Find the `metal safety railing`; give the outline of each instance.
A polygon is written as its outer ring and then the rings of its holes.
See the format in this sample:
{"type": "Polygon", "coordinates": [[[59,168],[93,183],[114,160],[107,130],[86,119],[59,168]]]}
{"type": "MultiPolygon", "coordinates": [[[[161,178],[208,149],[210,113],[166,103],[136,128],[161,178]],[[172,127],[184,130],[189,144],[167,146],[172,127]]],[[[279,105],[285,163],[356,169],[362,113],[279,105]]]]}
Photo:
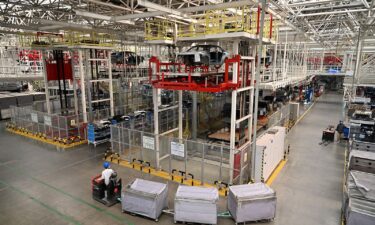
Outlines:
{"type": "Polygon", "coordinates": [[[15,79],[13,80],[20,79],[43,79],[43,67],[41,66],[32,66],[28,67],[16,66],[0,66],[0,79],[15,79]]]}
{"type": "Polygon", "coordinates": [[[156,40],[173,40],[174,38],[174,25],[172,22],[165,20],[160,19],[156,19],[154,20],[145,22],[145,40],[149,41],[156,40]]]}
{"type": "Polygon", "coordinates": [[[172,135],[157,135],[143,131],[125,128],[121,125],[111,127],[111,147],[113,152],[119,154],[121,159],[131,163],[138,160],[148,163],[152,167],[156,169],[165,171],[171,175],[178,171],[182,171],[184,176],[206,183],[214,184],[217,181],[229,183],[230,179],[230,173],[233,173],[234,178],[233,183],[238,183],[242,180],[248,180],[247,172],[248,168],[248,156],[247,152],[250,145],[244,147],[240,150],[235,149],[231,150],[227,145],[222,145],[214,144],[202,141],[196,141],[176,138],[172,135]],[[234,161],[230,163],[230,151],[234,151],[234,161]]]}
{"type": "Polygon", "coordinates": [[[68,45],[83,45],[92,46],[109,47],[113,47],[115,42],[114,41],[114,36],[110,34],[103,33],[89,32],[91,33],[86,32],[72,31],[68,31],[70,32],[65,32],[64,35],[65,43],[68,45]]]}
{"type": "MultiPolygon", "coordinates": [[[[257,12],[253,10],[247,6],[236,8],[227,8],[219,10],[206,11],[204,16],[197,18],[197,23],[192,23],[188,25],[178,25],[178,37],[196,37],[211,34],[216,34],[236,32],[246,32],[254,35],[258,35],[260,30],[260,8],[257,12]]],[[[273,19],[271,14],[266,14],[264,23],[263,32],[263,37],[267,39],[275,40],[277,32],[273,32],[277,30],[278,23],[273,19]]]]}
{"type": "Polygon", "coordinates": [[[290,119],[290,105],[288,102],[287,104],[280,107],[281,108],[269,116],[268,117],[268,122],[267,126],[269,127],[278,126],[282,126],[287,127],[290,119]]]}
{"type": "Polygon", "coordinates": [[[35,34],[31,34],[19,35],[19,42],[20,46],[25,47],[43,47],[62,46],[66,46],[85,45],[89,46],[114,47],[114,36],[110,34],[101,33],[93,32],[71,31],[66,31],[63,33],[52,33],[38,32],[35,34]]]}
{"type": "Polygon", "coordinates": [[[8,48],[8,49],[0,51],[0,79],[15,79],[19,78],[20,79],[24,78],[31,79],[43,79],[43,73],[44,69],[43,64],[40,57],[41,55],[40,51],[26,49],[8,48]]]}

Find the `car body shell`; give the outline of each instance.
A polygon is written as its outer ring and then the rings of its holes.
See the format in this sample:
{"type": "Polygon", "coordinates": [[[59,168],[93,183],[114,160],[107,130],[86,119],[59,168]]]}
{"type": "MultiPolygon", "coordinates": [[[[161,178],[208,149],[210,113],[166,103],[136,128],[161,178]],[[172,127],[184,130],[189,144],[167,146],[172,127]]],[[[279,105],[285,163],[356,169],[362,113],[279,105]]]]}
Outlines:
{"type": "Polygon", "coordinates": [[[119,64],[134,65],[138,65],[144,61],[144,57],[142,56],[140,56],[133,52],[129,51],[124,51],[122,52],[116,52],[112,53],[111,58],[111,62],[114,63],[119,64]]]}
{"type": "Polygon", "coordinates": [[[228,52],[224,51],[220,46],[212,45],[198,45],[192,47],[186,51],[177,54],[177,58],[186,65],[191,66],[195,66],[204,65],[209,66],[213,65],[216,66],[220,66],[224,63],[226,58],[228,58],[228,52]]]}

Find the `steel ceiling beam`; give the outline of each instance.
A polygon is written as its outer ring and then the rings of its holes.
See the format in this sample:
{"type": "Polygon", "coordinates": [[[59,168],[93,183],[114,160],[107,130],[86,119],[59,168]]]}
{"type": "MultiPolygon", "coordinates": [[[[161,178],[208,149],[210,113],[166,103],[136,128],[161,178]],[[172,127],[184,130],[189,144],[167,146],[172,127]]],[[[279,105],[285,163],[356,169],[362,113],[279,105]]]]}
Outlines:
{"type": "Polygon", "coordinates": [[[287,6],[292,7],[298,7],[312,5],[322,4],[326,4],[334,2],[342,2],[342,0],[322,0],[318,1],[307,1],[295,3],[289,4],[287,4],[287,6]]]}
{"type": "Polygon", "coordinates": [[[368,0],[361,0],[361,1],[366,8],[370,8],[370,6],[367,1],[368,0]]]}
{"type": "MultiPolygon", "coordinates": [[[[191,7],[182,8],[174,11],[178,11],[179,12],[183,15],[196,12],[203,11],[213,10],[227,8],[232,8],[239,7],[256,3],[252,0],[242,0],[240,1],[228,2],[211,5],[207,5],[191,7]]],[[[117,16],[113,18],[115,22],[116,21],[126,19],[148,18],[151,17],[160,16],[169,14],[169,12],[166,12],[167,10],[163,11],[148,12],[136,14],[132,14],[121,16],[117,16]]]]}
{"type": "MultiPolygon", "coordinates": [[[[116,5],[106,2],[99,1],[95,0],[87,0],[85,1],[93,3],[95,4],[109,7],[118,9],[127,11],[131,12],[132,10],[129,8],[121,6],[116,5]]],[[[141,12],[140,10],[139,12],[141,12]]]]}
{"type": "Polygon", "coordinates": [[[355,4],[350,4],[346,5],[344,4],[332,6],[324,7],[318,7],[320,6],[314,7],[306,7],[302,9],[301,8],[301,12],[312,11],[322,11],[331,10],[344,9],[348,9],[358,7],[363,8],[363,4],[362,3],[359,3],[355,4]]]}
{"type": "Polygon", "coordinates": [[[179,11],[157,4],[150,2],[146,0],[138,0],[138,4],[144,7],[149,8],[160,11],[165,13],[174,15],[182,17],[187,17],[187,15],[179,11]]]}
{"type": "Polygon", "coordinates": [[[96,13],[89,12],[85,11],[78,10],[74,10],[76,14],[76,15],[90,18],[104,20],[111,20],[111,16],[104,15],[96,13]]]}
{"type": "Polygon", "coordinates": [[[87,30],[93,30],[93,27],[91,26],[80,24],[64,22],[60,21],[56,21],[41,19],[35,19],[35,21],[37,21],[41,23],[41,24],[54,25],[59,25],[65,28],[71,28],[87,30]]]}
{"type": "Polygon", "coordinates": [[[253,0],[239,0],[241,1],[236,1],[220,3],[216,4],[199,6],[193,7],[188,7],[179,9],[179,11],[186,13],[192,13],[202,11],[216,10],[220,9],[229,8],[234,8],[243,6],[247,6],[252,4],[256,4],[257,2],[253,0]]]}
{"type": "Polygon", "coordinates": [[[165,15],[168,14],[165,12],[156,11],[152,12],[138,13],[133,14],[129,14],[121,16],[117,16],[113,17],[113,20],[117,22],[118,21],[122,20],[137,19],[153,17],[165,15]]]}
{"type": "MultiPolygon", "coordinates": [[[[76,15],[77,15],[90,18],[104,20],[108,21],[112,21],[112,17],[110,16],[94,13],[85,11],[75,10],[76,15]]],[[[134,21],[126,20],[120,20],[115,22],[122,23],[131,25],[135,25],[135,23],[134,21]]]]}
{"type": "Polygon", "coordinates": [[[336,11],[321,12],[317,13],[301,14],[295,16],[300,17],[305,17],[316,16],[325,15],[342,14],[358,12],[365,12],[369,10],[367,9],[355,9],[353,10],[336,11]]]}

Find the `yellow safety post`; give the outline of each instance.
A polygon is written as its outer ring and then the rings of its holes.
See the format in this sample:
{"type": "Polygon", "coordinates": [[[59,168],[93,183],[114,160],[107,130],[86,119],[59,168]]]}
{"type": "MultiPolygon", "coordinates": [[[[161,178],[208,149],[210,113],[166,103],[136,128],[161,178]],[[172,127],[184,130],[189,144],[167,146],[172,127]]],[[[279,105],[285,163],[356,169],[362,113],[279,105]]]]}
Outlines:
{"type": "Polygon", "coordinates": [[[191,179],[187,179],[182,175],[178,173],[174,173],[178,170],[174,170],[170,173],[166,172],[167,171],[159,170],[154,168],[146,162],[141,161],[141,162],[135,159],[131,162],[126,161],[121,159],[120,155],[118,153],[114,153],[110,151],[106,151],[104,155],[104,160],[110,162],[116,163],[121,166],[138,171],[159,177],[168,180],[176,182],[181,184],[193,186],[198,186],[213,187],[218,188],[220,196],[226,196],[228,192],[228,188],[215,184],[202,183],[200,180],[197,180],[192,177],[191,179]]]}

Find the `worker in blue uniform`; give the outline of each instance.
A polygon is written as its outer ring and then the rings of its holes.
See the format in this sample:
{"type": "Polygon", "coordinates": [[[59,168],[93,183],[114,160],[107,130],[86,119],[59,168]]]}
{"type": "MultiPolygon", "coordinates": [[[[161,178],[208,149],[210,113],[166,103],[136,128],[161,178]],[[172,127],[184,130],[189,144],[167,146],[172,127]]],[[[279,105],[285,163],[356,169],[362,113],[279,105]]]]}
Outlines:
{"type": "Polygon", "coordinates": [[[340,141],[343,137],[344,130],[346,127],[343,122],[343,121],[340,120],[339,123],[336,128],[337,134],[337,142],[341,142],[340,141]]]}

